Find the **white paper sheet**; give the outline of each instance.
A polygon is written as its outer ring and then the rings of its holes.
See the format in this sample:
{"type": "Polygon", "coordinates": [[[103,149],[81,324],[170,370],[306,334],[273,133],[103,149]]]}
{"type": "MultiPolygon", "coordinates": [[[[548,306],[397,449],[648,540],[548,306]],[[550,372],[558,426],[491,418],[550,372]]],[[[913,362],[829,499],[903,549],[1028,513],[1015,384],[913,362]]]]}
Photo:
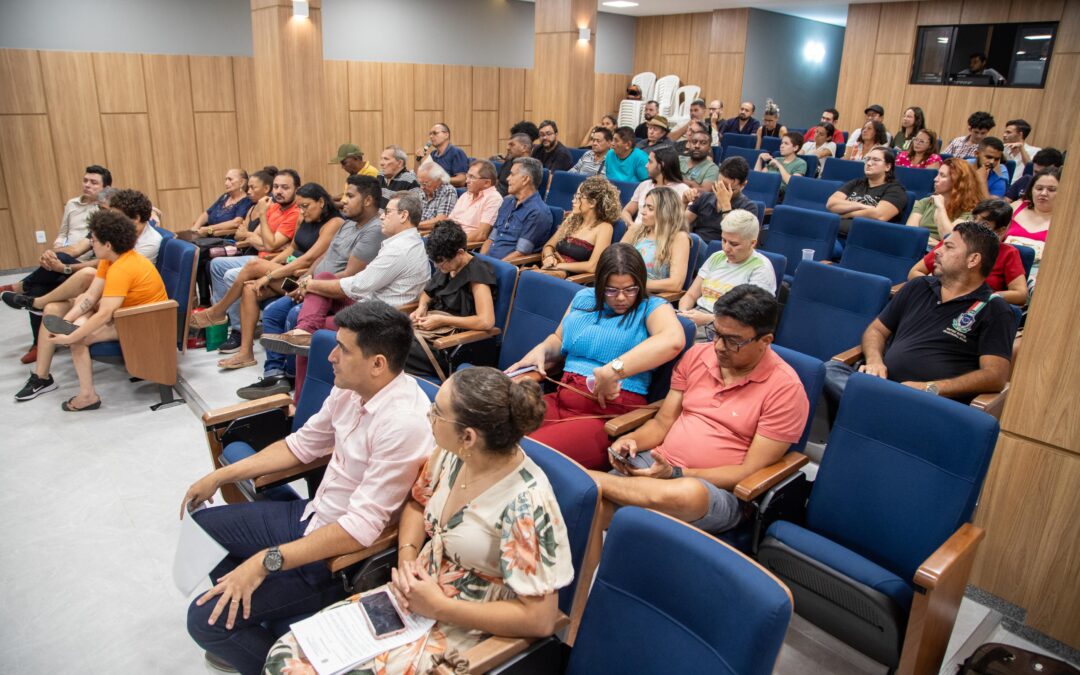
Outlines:
{"type": "Polygon", "coordinates": [[[178,589],[185,595],[190,595],[209,574],[212,569],[227,555],[227,550],[223,547],[200,527],[189,512],[183,517],[173,568],[173,580],[178,589]]]}
{"type": "Polygon", "coordinates": [[[334,675],[341,673],[382,653],[425,637],[427,633],[434,624],[434,620],[405,612],[406,630],[401,633],[383,638],[376,638],[367,623],[357,602],[351,602],[346,605],[316,614],[291,626],[293,634],[308,660],[320,675],[334,675]]]}

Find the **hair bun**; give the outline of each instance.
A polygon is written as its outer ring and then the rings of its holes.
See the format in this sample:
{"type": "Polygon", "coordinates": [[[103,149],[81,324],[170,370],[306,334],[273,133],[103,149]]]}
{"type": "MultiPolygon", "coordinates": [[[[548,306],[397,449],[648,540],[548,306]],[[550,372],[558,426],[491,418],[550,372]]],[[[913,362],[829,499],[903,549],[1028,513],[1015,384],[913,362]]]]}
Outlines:
{"type": "Polygon", "coordinates": [[[279,171],[279,168],[273,165],[268,165],[263,167],[261,171],[271,175],[272,176],[276,175],[279,171]]]}
{"type": "Polygon", "coordinates": [[[510,421],[521,435],[526,435],[538,429],[543,422],[546,409],[546,404],[539,384],[531,380],[526,380],[519,382],[511,381],[509,391],[509,403],[510,421]]]}

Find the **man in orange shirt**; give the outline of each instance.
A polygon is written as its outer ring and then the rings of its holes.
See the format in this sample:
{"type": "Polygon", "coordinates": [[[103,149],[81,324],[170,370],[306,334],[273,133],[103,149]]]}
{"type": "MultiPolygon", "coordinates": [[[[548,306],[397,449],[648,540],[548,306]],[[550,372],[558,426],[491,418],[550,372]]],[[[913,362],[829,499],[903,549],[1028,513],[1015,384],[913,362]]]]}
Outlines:
{"type": "Polygon", "coordinates": [[[115,311],[123,307],[130,307],[168,300],[165,286],[154,264],[133,250],[137,237],[135,224],[121,212],[102,210],[93,214],[88,221],[91,242],[95,256],[99,260],[96,275],[89,288],[73,300],[50,303],[44,307],[43,326],[39,333],[36,371],[14,398],[21,402],[58,388],[50,373],[51,361],[57,345],[68,345],[80,385],[79,393],[61,405],[65,411],[93,410],[100,407],[101,401],[94,388],[89,346],[94,343],[117,340],[118,336],[112,318],[115,311]]]}
{"type": "Polygon", "coordinates": [[[810,407],[799,376],[770,348],[780,310],[774,295],[754,285],[738,285],[716,301],[714,308],[715,319],[708,332],[713,343],[695,345],[683,356],[673,373],[670,390],[656,416],[636,430],[615,440],[611,445],[612,473],[592,472],[606,498],[620,505],[634,505],[656,509],[716,535],[739,524],[741,509],[732,490],[741,480],[779,460],[802,434],[810,407]]]}

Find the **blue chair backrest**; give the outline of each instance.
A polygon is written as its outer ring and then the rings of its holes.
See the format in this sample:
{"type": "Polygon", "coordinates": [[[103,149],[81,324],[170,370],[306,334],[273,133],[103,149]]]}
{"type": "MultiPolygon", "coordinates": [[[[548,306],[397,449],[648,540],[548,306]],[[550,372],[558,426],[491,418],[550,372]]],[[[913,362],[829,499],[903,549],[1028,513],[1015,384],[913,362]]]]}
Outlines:
{"type": "Polygon", "coordinates": [[[624,221],[620,218],[615,221],[613,225],[612,243],[620,242],[625,235],[628,228],[624,221]]]}
{"type": "Polygon", "coordinates": [[[757,212],[756,214],[758,219],[759,225],[759,229],[764,229],[764,221],[766,209],[766,204],[762,201],[754,201],[757,212]]]}
{"type": "Polygon", "coordinates": [[[848,269],[885,276],[895,283],[905,282],[910,269],[925,255],[930,231],[926,228],[900,225],[860,217],[853,219],[839,266],[848,269]]]}
{"type": "Polygon", "coordinates": [[[839,228],[840,220],[839,216],[828,212],[798,208],[784,204],[774,209],[770,223],[768,238],[762,248],[785,255],[787,262],[786,277],[794,275],[802,260],[802,249],[814,249],[814,260],[825,260],[830,257],[839,228]]]}
{"type": "Polygon", "coordinates": [[[514,302],[511,308],[499,356],[499,366],[502,370],[519,360],[538,343],[555,332],[574,296],[583,287],[578,284],[534,271],[523,271],[519,276],[514,302]]]}
{"type": "Polygon", "coordinates": [[[791,618],[792,604],[788,590],[771,575],[729,546],[691,526],[664,515],[635,507],[622,507],[616,513],[607,534],[598,573],[587,602],[566,672],[570,675],[601,673],[708,673],[718,675],[768,675],[772,672],[791,618]]]}
{"type": "Polygon", "coordinates": [[[588,148],[568,148],[569,151],[575,164],[579,161],[584,154],[590,149],[588,148]]]}
{"type": "Polygon", "coordinates": [[[307,369],[301,393],[296,405],[292,428],[294,432],[300,429],[312,415],[319,411],[334,385],[334,378],[332,366],[329,361],[329,355],[336,345],[336,332],[324,329],[318,331],[313,335],[309,353],[307,369]]]}
{"type": "Polygon", "coordinates": [[[502,166],[503,166],[503,162],[497,161],[492,161],[492,163],[497,173],[500,171],[502,166]]]}
{"type": "Polygon", "coordinates": [[[552,448],[525,436],[519,443],[528,457],[539,466],[547,478],[556,497],[562,517],[567,529],[572,563],[575,572],[573,582],[559,591],[559,609],[566,614],[570,614],[583,560],[588,548],[589,538],[599,501],[599,490],[597,484],[580,465],[552,448]]]}
{"type": "Polygon", "coordinates": [[[467,188],[463,187],[457,187],[456,190],[457,196],[460,198],[467,190],[467,188]]]}
{"type": "Polygon", "coordinates": [[[855,373],[847,383],[808,505],[807,527],[911,582],[918,567],[971,516],[998,437],[998,423],[992,416],[950,399],[930,395],[881,378],[855,373]]]}
{"type": "Polygon", "coordinates": [[[1025,276],[1030,277],[1030,272],[1035,260],[1035,251],[1032,247],[1021,245],[1013,245],[1017,250],[1020,255],[1021,260],[1025,270],[1025,276]]]}
{"type": "Polygon", "coordinates": [[[734,156],[742,156],[747,162],[752,170],[756,162],[762,151],[754,149],[752,144],[748,147],[736,145],[723,146],[723,157],[725,160],[734,156]]]}
{"type": "MultiPolygon", "coordinates": [[[[162,241],[159,250],[156,266],[163,280],[168,297],[178,303],[177,311],[178,317],[178,332],[184,332],[184,320],[187,314],[193,290],[195,260],[197,256],[197,247],[192,243],[174,238],[169,238],[162,241]]],[[[185,335],[178,335],[178,347],[182,346],[185,335]]]]}
{"type": "Polygon", "coordinates": [[[577,174],[564,171],[554,171],[550,187],[545,201],[550,205],[566,210],[571,209],[572,199],[579,186],[587,177],[583,174],[577,174]]]}
{"type": "Polygon", "coordinates": [[[843,158],[846,152],[846,143],[842,143],[837,145],[837,149],[834,158],[841,159],[843,158]]]}
{"type": "Polygon", "coordinates": [[[723,157],[724,148],[721,144],[720,146],[712,146],[712,156],[715,163],[719,165],[722,161],[723,157]]]}
{"type": "Polygon", "coordinates": [[[1007,180],[1011,183],[1016,170],[1016,160],[1007,160],[1003,162],[1007,172],[1007,180]]]}
{"type": "Polygon", "coordinates": [[[683,328],[685,340],[683,348],[677,356],[654,370],[646,397],[649,402],[662,400],[667,394],[670,388],[670,380],[674,368],[687,350],[695,344],[696,326],[692,321],[685,317],[679,316],[678,320],[683,328]]]}
{"type": "Polygon", "coordinates": [[[781,137],[762,136],[761,150],[773,153],[779,152],[780,147],[781,137]]]}
{"type": "Polygon", "coordinates": [[[687,291],[697,275],[697,272],[704,260],[703,256],[705,248],[704,243],[700,236],[695,233],[688,233],[691,241],[691,246],[688,259],[687,270],[682,287],[683,291],[687,291]]]}
{"type": "Polygon", "coordinates": [[[850,160],[830,158],[825,161],[822,173],[821,178],[828,180],[837,180],[844,182],[857,178],[861,178],[865,176],[865,164],[860,160],[850,160]]]}
{"type": "Polygon", "coordinates": [[[418,384],[427,396],[430,401],[434,401],[440,386],[439,384],[423,378],[421,377],[415,377],[418,384]]]}
{"type": "Polygon", "coordinates": [[[903,224],[907,222],[913,208],[916,198],[915,194],[910,190],[906,190],[907,200],[905,206],[900,215],[899,223],[903,224]]]}
{"type": "Polygon", "coordinates": [[[817,262],[812,262],[798,266],[776,335],[775,343],[827,362],[836,354],[860,344],[863,333],[889,300],[892,283],[885,277],[853,271],[817,262]]]}
{"type": "MultiPolygon", "coordinates": [[[[786,268],[787,263],[786,256],[759,248],[756,250],[769,260],[773,267],[776,277],[776,289],[780,288],[786,268]]],[[[701,257],[697,266],[698,270],[716,253],[722,250],[723,244],[722,240],[718,239],[709,242],[704,253],[701,257]]]]}
{"type": "Polygon", "coordinates": [[[825,378],[825,365],[823,361],[794,350],[775,344],[771,347],[796,373],[804,387],[808,399],[809,405],[807,421],[803,433],[798,441],[790,446],[788,451],[803,451],[810,432],[815,413],[817,403],[821,395],[825,378]]]}
{"type": "Polygon", "coordinates": [[[931,169],[904,167],[896,166],[895,173],[898,181],[903,185],[905,189],[913,193],[917,199],[927,196],[933,193],[934,180],[937,174],[937,169],[931,169]]]}
{"type": "Polygon", "coordinates": [[[792,132],[799,134],[801,136],[805,137],[806,131],[809,129],[803,128],[797,128],[789,127],[787,131],[792,132]]]}
{"type": "Polygon", "coordinates": [[[495,272],[497,293],[494,302],[495,326],[505,332],[506,324],[509,314],[517,280],[518,267],[505,261],[481,254],[477,254],[477,258],[485,261],[491,265],[495,272]]]}
{"type": "Polygon", "coordinates": [[[806,162],[807,168],[806,177],[816,178],[820,159],[816,155],[812,154],[808,155],[797,155],[806,162]]]}
{"type": "Polygon", "coordinates": [[[791,176],[784,196],[783,205],[821,211],[825,211],[828,198],[841,187],[842,182],[798,176],[791,176]]]}
{"type": "Polygon", "coordinates": [[[733,146],[752,149],[756,146],[756,134],[724,133],[721,143],[722,147],[726,149],[733,146]]]}
{"type": "Polygon", "coordinates": [[[154,230],[158,232],[162,237],[163,241],[169,239],[175,238],[175,233],[167,229],[160,227],[156,226],[152,226],[154,230]]]}
{"type": "Polygon", "coordinates": [[[548,208],[551,214],[552,222],[551,227],[545,238],[545,241],[551,237],[559,227],[561,225],[564,218],[565,211],[561,208],[549,205],[548,208]]]}
{"type": "Polygon", "coordinates": [[[775,206],[782,181],[779,173],[751,171],[748,178],[748,183],[742,192],[751,200],[764,202],[766,206],[771,208],[775,206]]]}
{"type": "Polygon", "coordinates": [[[614,186],[620,191],[620,204],[624,207],[630,202],[638,186],[638,183],[627,182],[623,181],[611,181],[614,186]]]}

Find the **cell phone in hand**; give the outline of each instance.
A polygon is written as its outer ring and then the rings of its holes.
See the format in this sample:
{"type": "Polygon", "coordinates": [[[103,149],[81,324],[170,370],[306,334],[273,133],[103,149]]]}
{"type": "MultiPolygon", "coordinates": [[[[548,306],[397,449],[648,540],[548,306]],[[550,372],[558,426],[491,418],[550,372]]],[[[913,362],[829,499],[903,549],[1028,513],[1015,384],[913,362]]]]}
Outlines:
{"type": "Polygon", "coordinates": [[[609,446],[607,450],[613,461],[617,462],[634,469],[643,469],[648,468],[649,464],[644,458],[639,455],[631,456],[622,454],[616,451],[613,447],[609,446]]]}
{"type": "Polygon", "coordinates": [[[368,624],[376,638],[383,638],[403,632],[406,628],[405,622],[401,612],[389,591],[385,589],[361,596],[359,603],[360,607],[368,624]]]}
{"type": "Polygon", "coordinates": [[[505,373],[508,377],[513,378],[529,372],[536,371],[538,370],[537,366],[533,365],[522,367],[505,373]]]}
{"type": "Polygon", "coordinates": [[[296,291],[299,287],[299,283],[296,279],[291,277],[287,277],[282,280],[281,289],[286,293],[290,293],[296,291]]]}

